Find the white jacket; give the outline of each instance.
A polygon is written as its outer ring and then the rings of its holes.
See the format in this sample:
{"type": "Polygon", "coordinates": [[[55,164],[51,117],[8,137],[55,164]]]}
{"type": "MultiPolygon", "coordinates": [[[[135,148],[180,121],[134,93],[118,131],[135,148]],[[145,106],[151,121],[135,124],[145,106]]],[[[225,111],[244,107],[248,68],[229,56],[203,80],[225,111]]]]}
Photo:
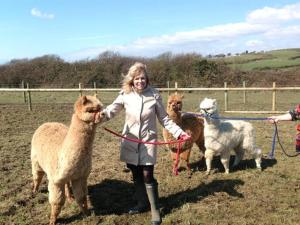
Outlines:
{"type": "MultiPolygon", "coordinates": [[[[148,86],[141,94],[133,91],[128,94],[121,92],[120,94],[111,105],[107,106],[104,112],[108,120],[112,118],[123,109],[125,109],[125,122],[122,134],[127,137],[137,139],[144,141],[157,141],[157,134],[156,117],[157,117],[161,125],[167,129],[177,140],[183,130],[173,122],[168,116],[162,103],[162,98],[157,90],[148,86]]],[[[120,159],[128,164],[139,165],[153,165],[156,163],[157,151],[157,146],[150,144],[141,144],[122,139],[120,159]]]]}

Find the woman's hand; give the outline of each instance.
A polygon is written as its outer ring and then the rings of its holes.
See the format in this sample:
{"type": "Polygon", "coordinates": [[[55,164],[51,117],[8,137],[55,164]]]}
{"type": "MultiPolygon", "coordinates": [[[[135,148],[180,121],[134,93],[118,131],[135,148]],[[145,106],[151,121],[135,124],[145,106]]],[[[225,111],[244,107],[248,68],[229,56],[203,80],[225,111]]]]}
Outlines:
{"type": "Polygon", "coordinates": [[[179,137],[180,140],[188,141],[187,140],[191,139],[191,136],[184,132],[182,132],[179,137]]]}
{"type": "Polygon", "coordinates": [[[105,110],[103,110],[99,112],[101,120],[101,122],[105,122],[109,120],[109,117],[108,119],[106,112],[105,114],[105,110]]]}
{"type": "Polygon", "coordinates": [[[272,117],[268,117],[269,122],[273,123],[277,123],[279,121],[277,117],[278,116],[270,116],[272,117]]]}
{"type": "Polygon", "coordinates": [[[272,123],[276,123],[280,121],[291,121],[292,119],[292,117],[290,113],[286,113],[286,114],[275,116],[268,117],[269,121],[272,123]]]}

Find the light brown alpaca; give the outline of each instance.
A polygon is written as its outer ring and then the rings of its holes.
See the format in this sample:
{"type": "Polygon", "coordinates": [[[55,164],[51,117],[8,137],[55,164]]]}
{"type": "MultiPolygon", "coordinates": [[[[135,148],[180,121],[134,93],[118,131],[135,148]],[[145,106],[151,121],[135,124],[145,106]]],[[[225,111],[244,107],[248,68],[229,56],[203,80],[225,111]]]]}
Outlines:
{"type": "Polygon", "coordinates": [[[55,224],[58,216],[65,201],[65,195],[70,201],[70,186],[72,186],[72,190],[76,201],[85,215],[88,215],[87,202],[87,179],[91,170],[92,144],[97,123],[101,122],[102,117],[100,112],[102,108],[102,103],[94,96],[83,96],[78,99],[74,105],[74,113],[72,117],[71,123],[69,128],[63,124],[54,122],[41,125],[35,132],[32,139],[31,156],[33,180],[33,192],[37,191],[43,177],[45,173],[48,179],[49,201],[51,205],[50,225],[55,224]]]}
{"type": "MultiPolygon", "coordinates": [[[[203,119],[195,116],[191,114],[183,114],[181,113],[183,102],[182,104],[183,95],[173,94],[168,97],[167,112],[170,118],[188,134],[192,137],[190,141],[185,142],[182,146],[180,150],[180,158],[184,160],[186,163],[187,168],[190,174],[190,168],[189,159],[192,147],[195,142],[198,147],[204,153],[205,149],[204,142],[204,123],[203,119]]],[[[175,172],[176,159],[177,149],[177,144],[173,144],[168,146],[171,151],[171,157],[173,161],[173,172],[175,172]]],[[[169,141],[174,140],[173,136],[165,129],[163,129],[163,135],[165,142],[169,141]]]]}

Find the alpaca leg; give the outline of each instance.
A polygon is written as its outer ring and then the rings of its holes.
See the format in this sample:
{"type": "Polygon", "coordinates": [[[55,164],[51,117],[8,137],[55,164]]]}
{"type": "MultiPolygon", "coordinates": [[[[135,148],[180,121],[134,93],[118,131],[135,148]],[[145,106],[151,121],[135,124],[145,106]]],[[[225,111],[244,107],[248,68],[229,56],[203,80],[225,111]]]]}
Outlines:
{"type": "Polygon", "coordinates": [[[176,173],[176,166],[177,168],[178,170],[179,163],[179,159],[178,157],[178,162],[176,162],[177,154],[176,152],[171,151],[171,157],[173,161],[173,167],[172,171],[175,175],[176,173]]]}
{"type": "Polygon", "coordinates": [[[74,198],[72,194],[71,186],[70,182],[67,182],[65,185],[65,193],[67,200],[69,203],[73,202],[74,198]]]}
{"type": "Polygon", "coordinates": [[[55,184],[51,181],[50,180],[48,185],[49,195],[49,201],[51,205],[51,209],[50,222],[49,224],[51,225],[55,225],[56,223],[57,218],[65,201],[64,184],[55,184]]]}
{"type": "Polygon", "coordinates": [[[182,152],[180,156],[181,156],[181,160],[182,159],[186,162],[186,166],[189,174],[190,172],[191,174],[191,170],[190,166],[189,161],[191,150],[192,149],[188,149],[186,150],[183,152],[182,152]]]}
{"type": "Polygon", "coordinates": [[[214,154],[213,150],[209,149],[208,148],[205,152],[205,156],[206,164],[207,169],[206,174],[210,174],[212,161],[213,159],[214,154]]]}
{"type": "Polygon", "coordinates": [[[204,138],[200,138],[200,140],[197,140],[196,144],[199,148],[202,153],[204,154],[206,149],[205,146],[204,138]]]}
{"type": "Polygon", "coordinates": [[[205,162],[205,156],[204,158],[205,153],[205,149],[206,149],[204,144],[204,140],[203,138],[200,140],[198,140],[195,142],[199,149],[201,154],[199,158],[199,162],[198,169],[201,170],[203,169],[205,162]]]}
{"type": "Polygon", "coordinates": [[[262,169],[261,166],[261,161],[262,153],[261,149],[257,148],[255,150],[254,156],[256,164],[257,169],[261,170],[262,169]]]}
{"type": "Polygon", "coordinates": [[[40,166],[39,165],[37,161],[33,161],[32,164],[33,183],[33,191],[34,193],[38,191],[39,186],[45,173],[44,172],[40,166]]]}
{"type": "Polygon", "coordinates": [[[233,165],[233,167],[236,167],[240,162],[243,158],[244,156],[244,151],[245,153],[244,149],[240,148],[238,148],[234,150],[235,152],[235,159],[233,165]]]}
{"type": "Polygon", "coordinates": [[[81,178],[83,179],[72,180],[72,188],[75,199],[81,210],[83,214],[87,216],[89,213],[88,214],[87,200],[87,196],[88,192],[87,187],[87,178],[81,178]]]}
{"type": "Polygon", "coordinates": [[[230,158],[230,154],[229,150],[228,152],[224,151],[226,152],[222,152],[220,156],[221,157],[221,161],[224,167],[226,175],[227,174],[229,174],[229,166],[230,158]]]}

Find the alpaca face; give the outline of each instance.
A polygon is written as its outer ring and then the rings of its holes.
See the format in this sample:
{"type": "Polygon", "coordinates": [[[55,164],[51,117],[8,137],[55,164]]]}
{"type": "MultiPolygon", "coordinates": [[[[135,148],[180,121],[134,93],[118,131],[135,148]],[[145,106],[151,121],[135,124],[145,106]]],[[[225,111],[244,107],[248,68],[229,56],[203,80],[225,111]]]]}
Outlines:
{"type": "Polygon", "coordinates": [[[74,108],[75,112],[79,119],[80,119],[86,122],[90,122],[97,123],[101,122],[102,117],[103,117],[101,113],[100,114],[101,109],[102,111],[103,105],[100,101],[96,96],[81,96],[76,102],[74,106],[74,108]]]}
{"type": "Polygon", "coordinates": [[[211,116],[218,113],[217,106],[217,104],[216,99],[205,98],[200,104],[200,107],[201,113],[207,116],[211,116]]]}
{"type": "Polygon", "coordinates": [[[178,112],[182,110],[182,105],[183,105],[182,103],[183,95],[173,94],[168,97],[168,104],[167,108],[169,112],[171,111],[178,112]]]}

